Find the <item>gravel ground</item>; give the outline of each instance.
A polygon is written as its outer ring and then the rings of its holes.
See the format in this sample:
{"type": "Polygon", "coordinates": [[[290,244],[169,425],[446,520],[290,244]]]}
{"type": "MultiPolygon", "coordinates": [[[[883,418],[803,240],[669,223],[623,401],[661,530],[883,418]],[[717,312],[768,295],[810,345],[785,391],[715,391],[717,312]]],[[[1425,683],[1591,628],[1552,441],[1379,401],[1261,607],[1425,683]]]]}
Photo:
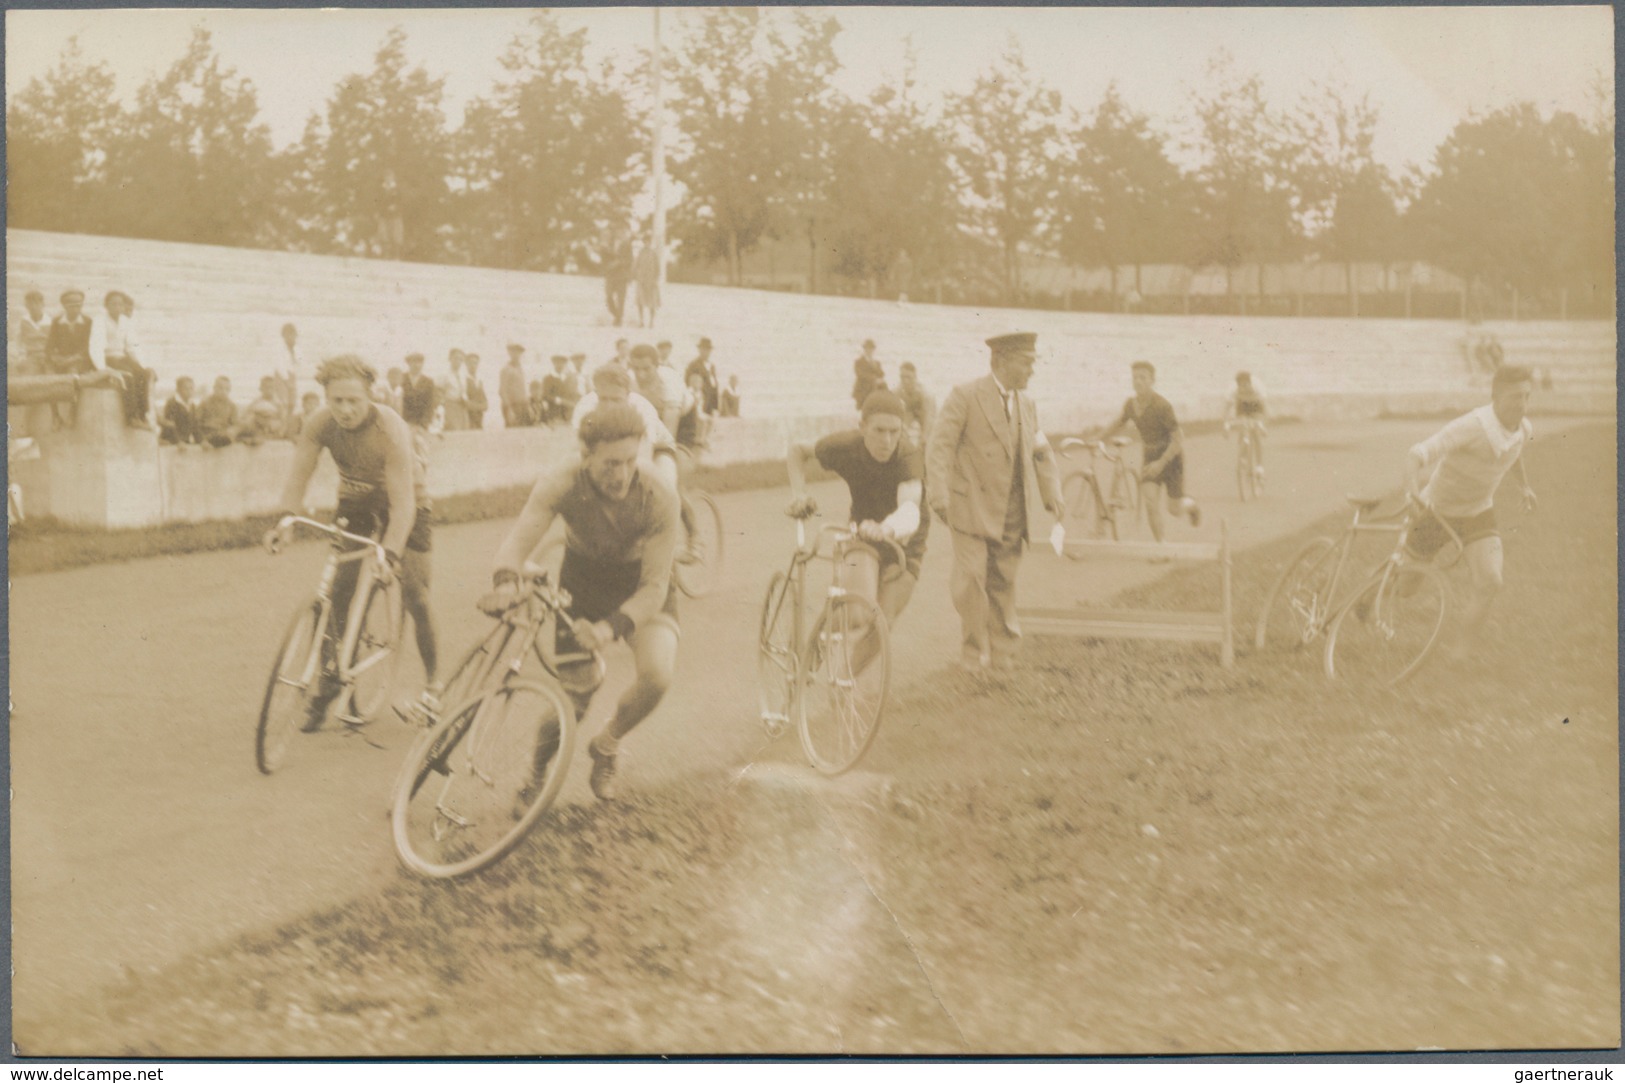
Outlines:
{"type": "MultiPolygon", "coordinates": [[[[124,1055],[317,1055],[680,1052],[1101,1053],[1539,1048],[1619,1045],[1617,551],[1613,426],[1595,425],[1535,446],[1530,467],[1543,507],[1507,540],[1507,579],[1488,646],[1469,662],[1436,661],[1399,693],[1327,684],[1311,656],[1242,654],[1233,672],[1219,670],[1210,649],[1034,640],[1014,673],[982,678],[941,670],[896,695],[880,741],[858,773],[829,783],[782,764],[640,788],[613,806],[564,806],[498,869],[454,886],[400,878],[381,891],[128,980],[34,1030],[39,1049],[124,1055]]],[[[1326,524],[1237,557],[1238,627],[1247,628],[1274,567],[1326,524]]],[[[1136,591],[1136,603],[1177,607],[1212,598],[1212,575],[1196,570],[1136,591]]]]}

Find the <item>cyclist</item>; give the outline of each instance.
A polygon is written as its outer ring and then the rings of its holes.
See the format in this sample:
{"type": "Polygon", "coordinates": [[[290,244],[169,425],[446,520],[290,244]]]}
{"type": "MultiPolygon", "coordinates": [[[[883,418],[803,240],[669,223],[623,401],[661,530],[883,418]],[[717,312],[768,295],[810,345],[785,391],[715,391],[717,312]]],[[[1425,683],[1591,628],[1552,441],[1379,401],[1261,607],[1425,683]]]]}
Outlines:
{"type": "MultiPolygon", "coordinates": [[[[521,599],[520,567],[557,517],[565,523],[565,551],[558,583],[571,597],[571,627],[558,629],[561,654],[575,649],[602,650],[618,639],[632,647],[636,676],[604,731],[587,745],[592,762],[589,785],[601,801],[613,798],[619,742],[657,707],[672,677],[680,633],[671,571],[678,527],[677,495],[669,481],[640,465],[640,449],[647,432],[641,413],[627,402],[605,402],[583,418],[578,430],[583,452],[582,461],[557,469],[539,480],[496,554],[492,593],[480,602],[488,613],[503,613],[521,599]]],[[[544,748],[536,758],[540,768],[550,753],[544,748]]]]}
{"type": "Polygon", "coordinates": [[[1494,508],[1494,494],[1507,472],[1516,469],[1523,506],[1532,510],[1536,501],[1525,472],[1521,451],[1532,437],[1532,425],[1526,415],[1534,381],[1530,368],[1503,364],[1492,377],[1491,402],[1453,420],[1433,436],[1410,448],[1405,479],[1407,493],[1430,511],[1408,534],[1409,554],[1425,561],[1434,557],[1448,540],[1445,524],[1460,538],[1472,585],[1472,596],[1463,616],[1463,634],[1455,650],[1457,656],[1464,655],[1483,624],[1489,608],[1503,583],[1503,551],[1494,508]]]}
{"type": "Polygon", "coordinates": [[[1200,524],[1200,509],[1195,500],[1184,494],[1182,434],[1171,404],[1154,390],[1155,368],[1148,360],[1132,362],[1131,373],[1135,394],[1126,400],[1121,416],[1100,438],[1106,441],[1132,422],[1138,431],[1143,445],[1143,466],[1140,473],[1141,493],[1152,535],[1157,542],[1163,541],[1162,510],[1158,501],[1158,487],[1166,491],[1169,514],[1185,514],[1194,528],[1200,524]]]}
{"type": "MultiPolygon", "coordinates": [[[[442,687],[437,678],[436,636],[428,603],[432,517],[426,486],[426,466],[408,424],[393,410],[370,400],[376,372],[357,356],[343,355],[322,362],[315,377],[325,393],[326,405],[304,420],[282,501],[283,515],[300,514],[307,488],[323,449],[327,449],[340,473],[336,517],[345,520],[348,532],[378,537],[390,558],[386,574],[399,574],[405,611],[412,617],[417,645],[427,678],[422,706],[436,712],[442,687]]],[[[342,689],[336,675],[335,646],[342,641],[359,572],[356,562],[347,562],[339,567],[333,586],[333,605],[328,637],[324,643],[324,673],[309,710],[312,723],[319,724],[342,689]]],[[[275,527],[267,534],[267,543],[279,548],[289,539],[275,527]]]]}
{"type": "Polygon", "coordinates": [[[1263,451],[1267,410],[1264,395],[1249,371],[1239,371],[1235,376],[1236,385],[1232,394],[1227,398],[1224,411],[1224,422],[1227,432],[1233,423],[1239,423],[1249,430],[1252,441],[1254,457],[1254,474],[1261,482],[1264,478],[1263,451]]]}
{"type": "Polygon", "coordinates": [[[901,398],[890,390],[873,390],[864,401],[859,428],[826,436],[814,444],[793,444],[787,462],[793,500],[787,514],[802,519],[816,511],[816,502],[806,494],[805,463],[814,460],[846,481],[850,497],[849,518],[857,535],[866,541],[892,540],[902,544],[906,564],[899,566],[889,547],[878,551],[878,566],[869,552],[855,551],[848,555],[847,570],[855,576],[852,584],[877,602],[889,622],[894,622],[908,604],[919,577],[930,521],[923,505],[923,455],[905,436],[907,408],[901,398]]]}
{"type": "Polygon", "coordinates": [[[675,488],[677,478],[675,440],[652,403],[633,388],[632,378],[627,368],[614,360],[597,368],[592,375],[593,389],[578,401],[571,416],[571,426],[579,432],[583,421],[603,403],[618,402],[627,403],[635,409],[644,423],[646,436],[642,446],[643,456],[675,488]]]}

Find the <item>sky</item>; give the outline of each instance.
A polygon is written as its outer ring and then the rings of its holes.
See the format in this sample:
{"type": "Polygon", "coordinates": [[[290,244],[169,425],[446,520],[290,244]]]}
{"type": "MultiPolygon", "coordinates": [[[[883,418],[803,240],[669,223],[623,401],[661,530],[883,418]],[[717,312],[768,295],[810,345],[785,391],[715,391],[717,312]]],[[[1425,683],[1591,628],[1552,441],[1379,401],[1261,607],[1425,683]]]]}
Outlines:
{"type": "MultiPolygon", "coordinates": [[[[910,42],[917,59],[917,82],[926,101],[967,89],[1012,37],[1020,43],[1030,67],[1078,111],[1091,112],[1113,80],[1128,103],[1177,137],[1189,98],[1216,49],[1227,49],[1241,71],[1259,74],[1271,103],[1288,108],[1317,80],[1336,79],[1369,96],[1381,113],[1377,158],[1394,169],[1430,163],[1435,148],[1470,111],[1485,112],[1519,100],[1590,116],[1599,77],[1612,93],[1613,15],[1609,7],[1167,8],[855,7],[824,8],[840,21],[841,88],[856,97],[900,75],[910,42]]],[[[7,11],[6,16],[6,89],[10,95],[53,66],[69,37],[76,35],[85,54],[112,67],[121,98],[131,103],[139,86],[178,59],[194,25],[206,25],[222,58],[256,85],[262,115],[279,147],[294,141],[343,76],[369,70],[377,47],[392,25],[407,30],[409,56],[445,82],[447,119],[455,127],[468,100],[486,93],[500,70],[495,60],[530,17],[527,8],[492,9],[7,11]]],[[[555,8],[566,28],[587,28],[591,55],[629,58],[653,38],[650,8],[555,8]]],[[[671,47],[696,13],[668,7],[662,14],[662,37],[671,47]]]]}

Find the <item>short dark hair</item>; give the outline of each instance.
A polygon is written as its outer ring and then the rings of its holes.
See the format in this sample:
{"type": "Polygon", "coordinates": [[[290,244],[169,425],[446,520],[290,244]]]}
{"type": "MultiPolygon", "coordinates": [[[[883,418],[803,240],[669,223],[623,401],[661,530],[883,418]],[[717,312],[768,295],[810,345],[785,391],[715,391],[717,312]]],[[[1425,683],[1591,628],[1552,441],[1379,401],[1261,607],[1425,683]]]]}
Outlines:
{"type": "Polygon", "coordinates": [[[1131,363],[1131,372],[1135,370],[1146,370],[1154,379],[1156,375],[1156,371],[1155,367],[1151,362],[1144,360],[1138,360],[1131,363]]]}
{"type": "Polygon", "coordinates": [[[1514,365],[1503,365],[1494,372],[1491,385],[1492,395],[1506,386],[1524,382],[1533,382],[1534,378],[1532,369],[1526,366],[1514,365]]]}
{"type": "Polygon", "coordinates": [[[658,353],[655,347],[640,343],[632,348],[630,352],[630,358],[635,361],[640,358],[644,358],[649,360],[658,362],[658,353]]]}
{"type": "Polygon", "coordinates": [[[601,402],[581,420],[578,437],[589,452],[602,443],[634,437],[642,438],[647,431],[642,415],[628,402],[601,402]]]}
{"type": "Polygon", "coordinates": [[[358,356],[347,354],[326,359],[319,366],[315,376],[317,383],[325,389],[332,381],[346,379],[359,379],[369,388],[376,379],[376,371],[367,363],[358,356]]]}

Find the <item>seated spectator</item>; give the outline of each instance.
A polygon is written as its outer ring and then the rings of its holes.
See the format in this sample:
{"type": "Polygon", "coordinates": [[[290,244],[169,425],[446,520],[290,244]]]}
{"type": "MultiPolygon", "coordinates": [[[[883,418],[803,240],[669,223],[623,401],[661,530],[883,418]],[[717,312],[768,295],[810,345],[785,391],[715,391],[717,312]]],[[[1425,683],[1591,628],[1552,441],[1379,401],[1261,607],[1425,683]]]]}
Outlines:
{"type": "Polygon", "coordinates": [[[547,398],[543,380],[533,380],[529,382],[528,393],[528,400],[531,416],[541,423],[551,423],[547,410],[547,398]]]}
{"type": "Polygon", "coordinates": [[[674,432],[678,445],[688,450],[696,450],[708,447],[712,419],[703,409],[705,401],[705,382],[702,373],[692,372],[687,377],[687,393],[674,432]]]}
{"type": "Polygon", "coordinates": [[[198,410],[198,404],[194,402],[195,384],[191,377],[177,378],[174,395],[163,404],[160,419],[160,438],[163,443],[179,445],[198,445],[200,436],[198,410]]]}
{"type": "Polygon", "coordinates": [[[18,350],[15,373],[25,375],[41,375],[49,372],[46,347],[51,321],[45,312],[45,297],[39,289],[30,289],[25,296],[25,311],[19,318],[13,342],[18,350]]]}
{"type": "Polygon", "coordinates": [[[390,399],[388,403],[397,413],[403,412],[403,405],[404,371],[398,366],[389,368],[386,379],[390,399]]]}
{"type": "Polygon", "coordinates": [[[719,412],[722,417],[735,418],[740,417],[740,406],[739,379],[737,374],[730,374],[727,386],[720,392],[719,401],[719,412]]]}
{"type": "Polygon", "coordinates": [[[223,376],[216,379],[212,393],[200,403],[197,413],[200,443],[217,448],[228,446],[241,434],[237,407],[230,397],[231,383],[229,378],[223,376]]]}
{"type": "Polygon", "coordinates": [[[289,439],[297,439],[302,432],[305,421],[324,405],[321,393],[312,391],[302,394],[299,412],[289,419],[289,439]]]}
{"type": "Polygon", "coordinates": [[[125,422],[128,426],[147,429],[152,427],[148,419],[150,408],[147,369],[141,362],[141,350],[133,321],[134,301],[125,293],[116,290],[106,293],[104,300],[106,317],[104,321],[103,346],[105,368],[121,372],[125,376],[124,399],[125,422]]]}
{"type": "Polygon", "coordinates": [[[260,394],[247,409],[243,437],[244,443],[257,444],[266,440],[286,439],[287,435],[288,419],[282,406],[277,376],[265,376],[260,383],[260,394]]]}
{"type": "Polygon", "coordinates": [[[569,371],[569,359],[564,355],[552,355],[550,360],[554,371],[539,382],[541,405],[538,415],[545,424],[554,425],[567,422],[580,394],[575,388],[574,374],[569,371]]]}

